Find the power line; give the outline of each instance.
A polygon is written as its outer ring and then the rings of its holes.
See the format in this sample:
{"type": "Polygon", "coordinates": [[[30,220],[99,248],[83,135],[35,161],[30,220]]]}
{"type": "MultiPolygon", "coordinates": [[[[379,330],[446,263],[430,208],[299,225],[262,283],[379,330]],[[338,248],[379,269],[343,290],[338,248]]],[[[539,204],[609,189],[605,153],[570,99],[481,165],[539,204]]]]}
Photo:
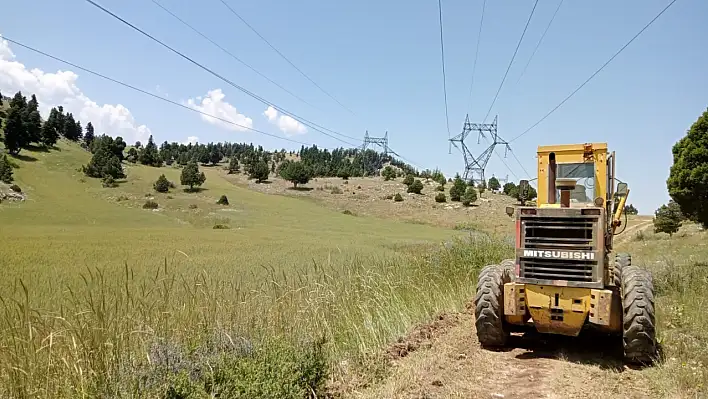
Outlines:
{"type": "Polygon", "coordinates": [[[190,29],[234,59],[268,81],[300,101],[316,109],[316,107],[279,84],[263,74],[242,60],[207,36],[164,6],[155,0],[150,0],[156,5],[190,29]]]}
{"type": "Polygon", "coordinates": [[[484,0],[483,3],[480,22],[479,30],[477,40],[475,55],[472,73],[472,77],[469,94],[469,99],[468,108],[472,107],[471,106],[472,98],[472,91],[474,83],[474,80],[477,62],[482,30],[483,25],[484,15],[486,7],[486,0],[484,0]]]}
{"type": "Polygon", "coordinates": [[[650,21],[622,47],[596,71],[579,86],[569,95],[544,116],[538,121],[530,127],[510,141],[512,142],[524,135],[538,125],[559,108],[581,89],[611,62],[615,58],[625,49],[665,12],[678,0],[672,0],[669,4],[650,21]]]}
{"type": "Polygon", "coordinates": [[[354,112],[343,104],[320,86],[292,62],[274,46],[254,28],[231,7],[223,0],[219,0],[225,6],[239,19],[250,29],[258,36],[272,49],[286,61],[302,75],[307,79],[320,90],[336,102],[343,108],[354,115],[357,116],[354,112]]]}
{"type": "MultiPolygon", "coordinates": [[[[85,0],[89,3],[137,31],[190,62],[230,85],[258,100],[293,118],[319,132],[327,136],[356,148],[356,145],[327,133],[316,127],[318,125],[283,109],[250,91],[216,73],[212,69],[208,68],[149,34],[122,18],[92,0],[85,0]]],[[[357,141],[358,139],[335,132],[329,129],[323,129],[344,137],[357,141]]]]}
{"type": "Polygon", "coordinates": [[[532,53],[522,71],[516,83],[517,85],[520,81],[541,44],[546,35],[556,16],[564,0],[560,0],[560,1],[556,9],[544,31],[541,37],[537,43],[532,53]]]}
{"type": "Polygon", "coordinates": [[[441,0],[438,0],[439,15],[440,37],[440,41],[442,64],[442,71],[443,81],[444,97],[445,109],[446,123],[449,139],[451,134],[450,131],[449,121],[448,106],[446,84],[445,62],[444,47],[443,30],[442,11],[441,0]]]}
{"type": "Polygon", "coordinates": [[[166,98],[136,87],[124,82],[107,76],[94,71],[71,62],[52,55],[7,37],[8,36],[0,36],[0,38],[31,51],[45,56],[52,59],[88,73],[128,88],[141,93],[183,108],[217,120],[258,133],[278,139],[309,146],[310,144],[265,132],[243,125],[234,122],[187,106],[166,98]]]}
{"type": "Polygon", "coordinates": [[[534,13],[539,0],[536,0],[527,21],[521,36],[518,42],[515,50],[507,68],[503,78],[501,82],[494,98],[485,117],[484,116],[483,124],[489,115],[496,101],[513,62],[515,58],[519,48],[522,42],[528,27],[534,13]]]}
{"type": "MultiPolygon", "coordinates": [[[[119,80],[108,76],[50,54],[38,49],[15,40],[6,36],[0,35],[0,40],[4,40],[31,51],[80,70],[138,92],[193,112],[251,131],[267,136],[301,145],[309,146],[314,144],[300,141],[272,134],[219,117],[196,109],[139,88],[119,80]]],[[[421,170],[419,166],[394,151],[397,156],[404,161],[421,170]]]]}

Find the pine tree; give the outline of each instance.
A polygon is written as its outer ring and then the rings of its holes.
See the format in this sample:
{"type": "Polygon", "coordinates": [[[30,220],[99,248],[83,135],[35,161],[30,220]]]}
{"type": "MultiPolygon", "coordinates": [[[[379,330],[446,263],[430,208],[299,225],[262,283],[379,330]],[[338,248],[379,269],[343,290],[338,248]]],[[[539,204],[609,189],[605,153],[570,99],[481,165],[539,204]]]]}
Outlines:
{"type": "Polygon", "coordinates": [[[232,156],[229,163],[228,174],[232,174],[237,173],[240,171],[240,166],[237,157],[232,155],[232,156]]]}
{"type": "Polygon", "coordinates": [[[249,177],[255,179],[257,183],[260,183],[267,180],[269,176],[270,171],[266,162],[262,160],[258,161],[249,168],[249,177]]]}
{"type": "Polygon", "coordinates": [[[312,173],[310,169],[301,162],[299,161],[297,162],[287,162],[284,167],[280,170],[280,174],[282,178],[293,183],[295,189],[298,184],[304,184],[308,183],[311,177],[312,173]]]}
{"type": "Polygon", "coordinates": [[[496,177],[492,176],[489,180],[488,185],[489,189],[493,191],[495,191],[499,190],[501,186],[500,183],[496,177]]]}
{"type": "Polygon", "coordinates": [[[162,161],[160,158],[159,153],[157,147],[154,142],[151,134],[148,141],[144,148],[140,149],[138,157],[138,161],[142,164],[157,167],[162,167],[162,161]]]}
{"type": "Polygon", "coordinates": [[[655,211],[655,217],[653,221],[655,232],[663,232],[668,234],[671,236],[678,231],[682,224],[683,216],[679,205],[671,199],[667,205],[663,205],[655,211]]]}
{"type": "Polygon", "coordinates": [[[467,187],[466,183],[462,179],[459,174],[456,174],[449,192],[450,194],[450,199],[453,201],[460,201],[462,196],[464,195],[467,187]]]}
{"type": "Polygon", "coordinates": [[[34,93],[24,110],[23,117],[27,134],[27,142],[41,143],[42,120],[38,108],[38,102],[34,93]]]}
{"type": "Polygon", "coordinates": [[[474,188],[475,187],[468,186],[463,196],[462,197],[462,202],[464,206],[469,206],[477,200],[477,194],[474,188]]]}
{"type": "Polygon", "coordinates": [[[80,121],[77,121],[76,123],[76,127],[74,137],[75,141],[78,141],[82,139],[83,137],[83,129],[80,121]]]}
{"type": "Polygon", "coordinates": [[[60,119],[59,112],[56,108],[52,108],[50,112],[49,116],[42,126],[40,142],[46,147],[51,147],[57,143],[59,136],[61,130],[59,125],[60,119]]]}
{"type": "Polygon", "coordinates": [[[26,125],[23,120],[23,113],[24,109],[22,104],[18,101],[16,102],[14,98],[11,102],[10,109],[7,116],[4,129],[5,139],[4,137],[5,146],[10,154],[17,154],[29,143],[26,125]]]}
{"type": "Polygon", "coordinates": [[[9,184],[13,182],[13,169],[7,157],[4,153],[0,160],[0,181],[9,184]]]}
{"type": "Polygon", "coordinates": [[[87,122],[89,123],[86,126],[86,132],[84,136],[84,141],[86,145],[87,148],[91,148],[92,143],[95,138],[95,135],[94,128],[91,122],[87,122]]]}
{"type": "Polygon", "coordinates": [[[115,179],[124,178],[125,174],[119,159],[111,150],[110,145],[100,145],[95,151],[88,165],[84,166],[83,170],[86,175],[90,177],[101,178],[105,178],[109,176],[115,179]]]}
{"type": "Polygon", "coordinates": [[[158,192],[164,193],[168,192],[170,187],[170,183],[169,181],[164,174],[161,174],[158,178],[154,184],[154,189],[158,192]]]}
{"type": "Polygon", "coordinates": [[[76,133],[77,129],[76,126],[76,122],[74,118],[72,113],[68,113],[65,117],[63,127],[62,134],[65,138],[69,140],[76,141],[76,133]]]}
{"type": "Polygon", "coordinates": [[[203,172],[199,172],[198,166],[195,160],[191,160],[182,170],[180,180],[180,184],[189,186],[189,191],[194,191],[194,186],[201,186],[205,182],[206,178],[203,172]]]}

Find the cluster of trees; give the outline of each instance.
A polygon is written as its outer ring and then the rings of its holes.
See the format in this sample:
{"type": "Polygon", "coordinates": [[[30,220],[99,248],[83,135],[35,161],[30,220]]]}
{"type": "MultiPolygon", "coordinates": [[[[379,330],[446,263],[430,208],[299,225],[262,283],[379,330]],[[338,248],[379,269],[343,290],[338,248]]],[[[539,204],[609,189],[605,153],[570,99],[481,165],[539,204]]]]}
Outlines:
{"type": "MultiPolygon", "coordinates": [[[[19,90],[9,102],[8,109],[0,119],[4,119],[4,146],[10,154],[17,155],[21,150],[33,145],[49,148],[56,144],[60,137],[75,141],[83,140],[90,143],[93,139],[94,130],[90,121],[86,126],[85,134],[80,121],[76,120],[71,113],[64,113],[63,107],[59,106],[51,109],[49,117],[43,122],[38,109],[38,102],[34,93],[29,100],[19,90]]],[[[0,93],[0,104],[2,104],[2,97],[0,93]]]]}
{"type": "Polygon", "coordinates": [[[525,193],[521,192],[520,186],[512,182],[508,182],[502,187],[502,191],[504,194],[521,201],[522,200],[534,200],[538,194],[536,189],[529,184],[525,193]]]}
{"type": "Polygon", "coordinates": [[[670,196],[688,220],[701,224],[704,228],[708,228],[708,108],[692,125],[685,136],[678,141],[672,148],[673,162],[666,184],[670,196]]]}
{"type": "Polygon", "coordinates": [[[669,195],[671,199],[668,203],[660,206],[655,212],[653,223],[655,232],[662,232],[671,235],[677,232],[684,222],[688,221],[700,224],[704,228],[708,228],[708,108],[698,118],[691,126],[686,135],[677,142],[672,148],[673,161],[668,178],[666,182],[669,195]]]}

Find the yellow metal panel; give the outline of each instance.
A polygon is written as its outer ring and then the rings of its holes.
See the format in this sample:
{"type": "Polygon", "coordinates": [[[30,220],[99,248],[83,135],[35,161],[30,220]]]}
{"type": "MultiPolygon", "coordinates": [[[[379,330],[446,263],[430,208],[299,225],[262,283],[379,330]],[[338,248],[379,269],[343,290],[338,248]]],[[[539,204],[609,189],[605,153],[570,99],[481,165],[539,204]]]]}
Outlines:
{"type": "Polygon", "coordinates": [[[571,336],[577,336],[585,323],[590,308],[591,298],[591,289],[571,287],[562,287],[542,285],[526,285],[525,290],[527,306],[535,327],[539,332],[560,334],[571,336]]]}
{"type": "Polygon", "coordinates": [[[504,316],[506,321],[511,324],[523,325],[528,318],[525,297],[525,285],[512,282],[504,284],[504,316]]]}
{"type": "Polygon", "coordinates": [[[511,282],[511,283],[504,283],[504,314],[511,316],[522,315],[526,313],[524,285],[511,282]]]}
{"type": "Polygon", "coordinates": [[[612,295],[612,291],[608,290],[601,290],[593,289],[591,293],[591,307],[589,317],[589,321],[595,324],[607,326],[610,322],[612,295]]]}

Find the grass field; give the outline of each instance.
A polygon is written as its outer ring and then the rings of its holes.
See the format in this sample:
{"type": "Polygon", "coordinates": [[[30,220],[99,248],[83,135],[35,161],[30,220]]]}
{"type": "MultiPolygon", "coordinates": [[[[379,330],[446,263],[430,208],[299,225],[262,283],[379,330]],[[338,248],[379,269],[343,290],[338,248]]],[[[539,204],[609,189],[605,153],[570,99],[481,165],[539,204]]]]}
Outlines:
{"type": "Polygon", "coordinates": [[[200,193],[185,193],[179,186],[179,169],[127,165],[127,180],[117,188],[103,188],[99,180],[86,178],[78,169],[89,160],[89,154],[75,145],[62,142],[51,152],[22,151],[14,179],[28,196],[27,202],[0,204],[0,262],[4,275],[0,287],[0,397],[113,397],[143,394],[171,397],[203,397],[216,393],[232,397],[296,397],[314,391],[320,394],[328,380],[358,373],[358,369],[376,368],[375,352],[417,322],[443,309],[455,309],[471,296],[477,268],[512,255],[509,245],[477,234],[464,245],[442,246],[443,242],[470,235],[461,231],[346,214],[302,199],[268,195],[239,187],[223,178],[223,170],[201,167],[208,177],[200,193]],[[151,185],[162,172],[178,186],[163,194],[156,193],[151,185]],[[157,210],[141,209],[148,198],[158,203],[157,210]],[[229,198],[229,206],[215,204],[222,194],[229,198]],[[214,230],[216,224],[229,228],[214,230]]]}
{"type": "Polygon", "coordinates": [[[630,252],[633,258],[633,264],[638,264],[652,271],[655,288],[658,336],[661,342],[664,360],[656,367],[645,370],[647,380],[661,397],[705,397],[708,393],[708,314],[705,310],[708,305],[706,294],[708,290],[708,231],[701,231],[695,224],[686,224],[679,232],[671,237],[664,233],[654,234],[651,226],[647,229],[634,232],[631,238],[621,245],[619,250],[630,252]]]}

